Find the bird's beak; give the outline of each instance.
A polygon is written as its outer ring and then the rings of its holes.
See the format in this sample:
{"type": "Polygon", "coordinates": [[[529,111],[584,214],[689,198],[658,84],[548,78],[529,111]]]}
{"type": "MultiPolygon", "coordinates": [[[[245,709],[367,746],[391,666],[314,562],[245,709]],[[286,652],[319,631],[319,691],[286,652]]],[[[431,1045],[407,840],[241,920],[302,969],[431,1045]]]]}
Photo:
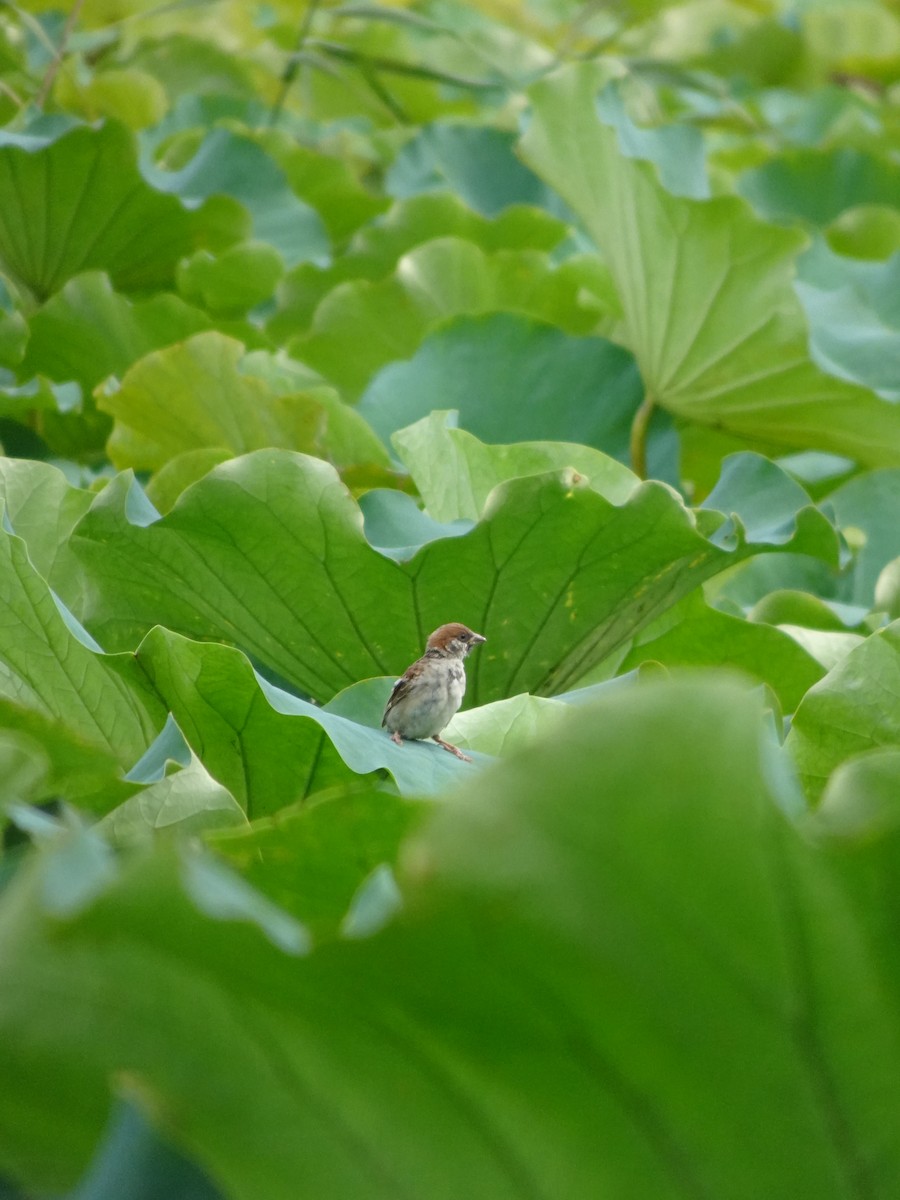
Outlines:
{"type": "Polygon", "coordinates": [[[473,632],[472,637],[472,644],[476,645],[484,643],[487,639],[483,635],[473,632]]]}

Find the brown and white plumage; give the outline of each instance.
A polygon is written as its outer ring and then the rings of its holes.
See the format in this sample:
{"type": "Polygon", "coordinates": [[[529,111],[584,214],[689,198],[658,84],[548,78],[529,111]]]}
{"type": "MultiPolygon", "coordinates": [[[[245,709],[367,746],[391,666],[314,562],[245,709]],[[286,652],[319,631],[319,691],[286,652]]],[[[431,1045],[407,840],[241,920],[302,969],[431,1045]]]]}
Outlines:
{"type": "Polygon", "coordinates": [[[472,761],[456,747],[440,738],[440,733],[459,709],[465,692],[466,683],[464,660],[473,647],[486,641],[484,636],[474,632],[463,624],[453,622],[442,626],[429,637],[424,655],[413,663],[394,685],[381,722],[399,746],[406,740],[434,739],[438,745],[466,761],[472,761]]]}

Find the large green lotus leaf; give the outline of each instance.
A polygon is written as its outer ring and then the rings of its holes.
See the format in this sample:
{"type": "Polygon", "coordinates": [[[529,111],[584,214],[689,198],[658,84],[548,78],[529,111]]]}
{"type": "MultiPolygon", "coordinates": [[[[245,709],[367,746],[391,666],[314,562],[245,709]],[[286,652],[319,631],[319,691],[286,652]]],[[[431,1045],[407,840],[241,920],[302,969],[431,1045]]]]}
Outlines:
{"type": "Polygon", "coordinates": [[[157,186],[175,193],[190,205],[217,195],[227,195],[239,201],[251,214],[253,239],[268,243],[276,249],[286,265],[292,266],[301,261],[327,262],[329,254],[329,239],[319,214],[294,193],[282,168],[262,147],[249,138],[222,128],[215,128],[208,134],[190,161],[178,172],[153,171],[152,177],[157,186]]]}
{"type": "Polygon", "coordinates": [[[389,464],[384,449],[359,415],[341,403],[328,387],[284,394],[267,380],[242,369],[243,345],[214,330],[145,356],[131,367],[118,390],[98,397],[99,407],[116,420],[107,446],[110,457],[116,465],[152,470],[161,468],[177,455],[194,450],[224,448],[235,454],[271,446],[322,452],[341,463],[362,461],[389,464]]]}
{"type": "Polygon", "coordinates": [[[828,245],[838,254],[856,259],[884,261],[900,251],[900,209],[885,205],[862,205],[848,210],[825,230],[828,245]]]}
{"type": "Polygon", "coordinates": [[[249,829],[223,831],[206,836],[206,841],[260,891],[302,920],[318,941],[336,935],[359,888],[373,871],[384,865],[395,865],[401,843],[433,808],[433,803],[411,800],[359,784],[326,793],[309,805],[298,805],[254,822],[249,829]]]}
{"type": "MultiPolygon", "coordinates": [[[[621,459],[628,458],[629,430],[644,393],[632,354],[602,337],[571,337],[558,328],[514,313],[495,313],[472,317],[459,317],[429,335],[409,362],[392,363],[377,374],[360,401],[359,410],[386,441],[397,430],[423,418],[435,409],[454,409],[465,428],[485,441],[504,443],[548,438],[592,446],[621,459]]],[[[666,447],[654,458],[659,443],[650,439],[650,465],[657,467],[666,447]]]]}
{"type": "Polygon", "coordinates": [[[413,496],[392,488],[375,488],[358,497],[364,520],[364,530],[367,541],[381,553],[400,561],[410,559],[425,544],[439,539],[463,535],[472,528],[473,520],[461,519],[444,522],[436,521],[425,512],[413,496]]]}
{"type": "Polygon", "coordinates": [[[267,324],[267,331],[279,342],[309,327],[319,302],[338,284],[357,279],[379,280],[393,273],[399,259],[417,246],[441,237],[459,237],[474,243],[488,253],[504,250],[527,250],[549,252],[563,240],[567,231],[566,225],[538,207],[513,206],[490,220],[471,210],[454,193],[438,192],[396,202],[385,216],[360,229],[353,239],[347,251],[326,268],[320,268],[310,264],[299,264],[283,280],[278,292],[278,310],[267,324]]]}
{"type": "MultiPolygon", "coordinates": [[[[253,64],[249,55],[234,53],[233,44],[223,44],[198,21],[192,21],[187,30],[167,26],[166,37],[141,39],[131,51],[131,62],[161,81],[169,94],[179,100],[169,119],[180,116],[187,127],[210,125],[220,116],[247,117],[258,116],[258,95],[253,64]],[[198,78],[203,78],[203,93],[197,94],[198,78]],[[251,109],[249,100],[256,100],[251,109]]],[[[100,6],[95,12],[96,23],[105,28],[109,20],[109,11],[100,6]]],[[[221,33],[221,12],[209,16],[221,33]]],[[[86,3],[85,12],[89,14],[93,6],[86,3]]]]}
{"type": "Polygon", "coordinates": [[[813,6],[802,14],[801,21],[808,54],[814,65],[827,76],[838,79],[843,73],[889,84],[896,80],[900,63],[900,22],[894,12],[876,3],[813,6]]]}
{"type": "Polygon", "coordinates": [[[409,197],[423,192],[450,187],[473,209],[487,216],[493,216],[508,206],[526,204],[543,208],[561,215],[559,199],[541,178],[514,154],[515,135],[503,130],[469,124],[436,122],[425,128],[403,148],[387,175],[386,184],[389,194],[398,197],[409,197]]]}
{"type": "Polygon", "coordinates": [[[806,242],[805,234],[763,223],[735,196],[700,202],[672,195],[662,187],[652,165],[623,156],[614,130],[599,121],[594,98],[603,72],[592,64],[578,64],[540,82],[531,89],[533,115],[522,143],[523,155],[571,204],[604,254],[622,300],[625,339],[635,355],[649,396],[658,404],[682,416],[744,436],[783,445],[836,451],[873,466],[900,463],[900,406],[885,403],[865,389],[823,374],[810,360],[805,315],[792,288],[796,257],[806,242]]]}
{"type": "Polygon", "coordinates": [[[157,124],[164,118],[169,105],[167,94],[161,82],[149,73],[132,67],[119,67],[103,64],[92,73],[86,70],[84,59],[80,56],[71,55],[64,61],[54,83],[53,102],[67,113],[75,113],[89,123],[106,118],[117,120],[134,132],[157,124]]]}
{"type": "Polygon", "coordinates": [[[706,200],[710,195],[710,186],[707,174],[703,138],[698,128],[690,124],[673,122],[650,127],[637,124],[632,118],[627,102],[627,80],[612,80],[597,96],[597,112],[603,122],[615,129],[622,153],[629,157],[652,162],[656,167],[664,187],[672,194],[706,200]]]}
{"type": "Polygon", "coordinates": [[[900,361],[900,321],[892,327],[882,322],[877,314],[852,290],[826,291],[798,284],[798,290],[813,327],[812,348],[819,362],[835,375],[867,386],[883,398],[896,403],[900,400],[895,364],[900,361]]]}
{"type": "MultiPolygon", "coordinates": [[[[491,639],[472,658],[469,696],[477,704],[521,692],[558,693],[705,579],[748,554],[772,548],[766,541],[745,545],[740,520],[706,512],[696,518],[667,485],[651,482],[639,486],[622,506],[613,505],[570,470],[510,480],[495,489],[477,526],[466,535],[432,542],[402,565],[381,555],[364,540],[360,510],[327,463],[306,456],[270,449],[227,462],[189,489],[161,521],[142,510],[128,475],[109,483],[72,535],[72,546],[85,567],[88,595],[81,617],[110,648],[131,649],[157,623],[191,638],[231,641],[274,676],[321,702],[358,679],[399,673],[420,654],[429,633],[447,620],[460,619],[491,639]]],[[[779,526],[777,546],[784,551],[835,554],[835,533],[815,509],[800,509],[793,539],[779,526]]]]}
{"type": "MultiPolygon", "coordinates": [[[[19,729],[0,728],[0,832],[5,824],[8,809],[18,805],[39,803],[51,795],[48,780],[50,772],[50,762],[44,748],[40,743],[19,729]]],[[[0,876],[0,888],[6,881],[0,876]]]]}
{"type": "Polygon", "coordinates": [[[871,607],[879,574],[886,565],[900,554],[900,470],[880,470],[860,474],[827,496],[827,503],[834,512],[837,524],[856,549],[848,599],[853,603],[871,607]]]}
{"type": "Polygon", "coordinates": [[[809,691],[796,712],[786,744],[796,763],[808,795],[814,800],[820,796],[830,775],[838,765],[856,754],[879,747],[900,747],[900,622],[895,622],[873,634],[848,654],[817,684],[809,691]]]}
{"type": "Polygon", "coordinates": [[[251,820],[267,816],[318,791],[357,780],[360,775],[388,770],[405,794],[428,794],[457,780],[472,769],[435,745],[413,744],[395,745],[384,731],[310,704],[260,680],[243,654],[225,645],[190,641],[159,627],[151,632],[136,651],[138,661],[175,718],[184,735],[211,775],[230,791],[251,820]]]}
{"type": "Polygon", "coordinates": [[[809,250],[804,253],[798,263],[798,278],[800,283],[824,291],[851,291],[862,305],[871,311],[875,317],[887,326],[896,329],[900,323],[900,297],[897,292],[900,281],[900,264],[893,255],[883,262],[861,261],[835,253],[823,238],[816,238],[809,250]]]}
{"type": "Polygon", "coordinates": [[[813,505],[808,493],[801,484],[776,463],[756,453],[744,452],[729,455],[723,460],[720,478],[700,508],[735,515],[740,521],[748,542],[787,547],[794,539],[801,524],[806,524],[811,535],[814,528],[818,537],[818,549],[809,542],[807,552],[838,565],[838,547],[833,527],[813,505]]]}
{"type": "Polygon", "coordinates": [[[511,445],[488,445],[455,426],[455,414],[436,410],[414,424],[393,434],[392,442],[410,473],[431,517],[440,523],[462,519],[479,520],[491,491],[499,484],[514,478],[571,467],[587,480],[592,488],[614,503],[623,503],[638,484],[636,476],[616,460],[588,446],[561,442],[521,442],[511,445]]]}
{"type": "Polygon", "coordinates": [[[711,581],[704,588],[707,599],[720,609],[740,615],[747,615],[771,593],[785,590],[804,591],[831,602],[838,602],[842,584],[841,575],[834,565],[804,554],[787,554],[763,553],[743,561],[735,569],[711,581]]]}
{"type": "Polygon", "coordinates": [[[221,828],[246,827],[247,819],[242,808],[228,790],[214,779],[195,755],[191,755],[190,763],[165,775],[108,812],[98,825],[109,839],[119,845],[135,845],[157,837],[176,833],[182,836],[190,836],[221,828]]]}
{"type": "Polygon", "coordinates": [[[160,515],[170,511],[183,491],[204,476],[214,467],[234,457],[228,449],[221,447],[207,447],[182,452],[169,459],[146,483],[146,496],[160,515]]]}
{"type": "MultiPolygon", "coordinates": [[[[900,1164],[895,1133],[900,1111],[896,958],[882,955],[875,917],[858,905],[840,864],[797,834],[778,807],[793,803],[755,699],[727,682],[644,685],[575,713],[564,735],[537,743],[445,805],[406,856],[401,915],[373,938],[328,943],[302,958],[303,932],[228,872],[186,849],[116,860],[91,833],[50,842],[17,877],[0,902],[0,1163],[34,1191],[71,1187],[104,1125],[110,1080],[126,1072],[134,1096],[234,1200],[413,1198],[499,1200],[590,1195],[799,1200],[892,1199],[900,1164]]],[[[268,855],[291,848],[292,831],[274,826],[265,844],[268,855]]]]}
{"type": "Polygon", "coordinates": [[[764,218],[775,221],[800,219],[819,226],[827,225],[847,209],[864,204],[896,204],[900,189],[900,168],[887,159],[846,146],[834,146],[829,148],[794,150],[771,159],[761,166],[744,173],[737,182],[738,190],[764,218]]]}
{"type": "Polygon", "coordinates": [[[764,622],[771,625],[789,624],[815,630],[834,632],[845,632],[850,628],[859,629],[869,609],[826,601],[806,591],[795,589],[780,589],[770,593],[755,604],[746,615],[749,620],[764,622]]]}
{"type": "Polygon", "coordinates": [[[742,670],[754,679],[769,684],[784,712],[793,712],[809,688],[824,676],[825,671],[814,658],[786,633],[769,625],[751,622],[719,611],[707,605],[698,589],[656,620],[636,637],[629,652],[616,668],[623,673],[648,661],[660,663],[668,667],[690,666],[694,667],[727,666],[742,670]]]}
{"type": "Polygon", "coordinates": [[[295,136],[275,128],[259,132],[255,135],[264,148],[283,170],[294,192],[318,213],[333,243],[341,247],[360,226],[367,226],[390,206],[390,199],[363,185],[347,159],[301,143],[295,136]]]}
{"type": "Polygon", "coordinates": [[[552,737],[564,728],[569,714],[569,705],[563,700],[524,693],[457,714],[445,730],[446,739],[466,750],[504,757],[517,754],[540,738],[552,737]]]}
{"type": "MultiPolygon", "coordinates": [[[[89,1167],[77,1189],[78,1200],[120,1200],[124,1197],[140,1197],[144,1200],[168,1200],[176,1196],[183,1200],[224,1200],[222,1194],[192,1162],[172,1146],[170,1139],[163,1139],[134,1105],[124,1101],[116,1101],[113,1106],[104,1136],[89,1167]]],[[[8,1193],[6,1200],[28,1200],[24,1196],[8,1193]]]]}
{"type": "Polygon", "coordinates": [[[869,750],[847,759],[836,768],[829,779],[817,809],[811,816],[811,825],[819,836],[824,834],[840,842],[872,842],[873,836],[896,832],[900,823],[900,747],[869,750]]]}
{"type": "Polygon", "coordinates": [[[826,671],[831,671],[849,654],[866,640],[864,635],[847,632],[815,630],[786,623],[781,626],[782,631],[790,637],[801,647],[826,671]]]}
{"type": "Polygon", "coordinates": [[[107,812],[134,793],[136,787],[123,779],[123,764],[111,750],[92,734],[86,734],[65,716],[59,717],[45,713],[28,702],[0,696],[0,731],[14,739],[20,738],[38,749],[38,757],[47,764],[47,770],[42,773],[41,786],[30,799],[37,801],[63,799],[96,812],[107,812]]]}
{"type": "Polygon", "coordinates": [[[69,483],[62,471],[46,462],[0,457],[0,497],[8,527],[25,542],[30,560],[36,570],[63,598],[71,606],[76,605],[79,592],[78,581],[80,569],[70,550],[69,539],[76,523],[88,510],[94,498],[92,493],[69,483]]]}
{"type": "Polygon", "coordinates": [[[39,717],[58,722],[75,738],[109,752],[127,770],[139,758],[163,722],[164,714],[159,701],[132,655],[105,655],[86,643],[86,635],[75,631],[71,616],[60,605],[31,562],[23,540],[0,531],[0,615],[0,696],[17,708],[35,712],[39,717]]]}
{"type": "Polygon", "coordinates": [[[86,394],[108,376],[121,376],[135,361],[151,351],[181,340],[210,327],[209,317],[170,294],[155,295],[149,299],[132,301],[114,290],[106,274],[93,270],[71,280],[32,316],[29,323],[30,335],[25,358],[18,372],[23,379],[38,373],[57,381],[76,380],[86,394]]]}
{"type": "Polygon", "coordinates": [[[811,351],[818,364],[836,376],[869,387],[885,400],[900,402],[900,386],[895,365],[900,361],[900,255],[885,263],[855,262],[839,257],[820,242],[801,258],[796,289],[811,326],[811,351]]]}
{"type": "Polygon", "coordinates": [[[277,250],[267,243],[258,241],[245,241],[224,249],[218,256],[202,249],[178,265],[177,278],[179,292],[189,301],[197,304],[215,314],[237,317],[270,299],[284,270],[281,258],[277,250]]]}
{"type": "Polygon", "coordinates": [[[585,334],[596,324],[596,314],[591,306],[582,306],[580,269],[591,278],[591,262],[553,269],[546,255],[537,251],[498,251],[488,256],[479,246],[460,237],[439,238],[419,246],[401,258],[393,275],[378,282],[355,280],[338,286],[318,305],[310,331],[290,341],[290,352],[322,373],[348,396],[357,399],[378,369],[395,360],[410,359],[428,332],[455,315],[505,311],[520,313],[575,334],[585,334]]]}
{"type": "MultiPolygon", "coordinates": [[[[463,749],[493,756],[505,756],[516,753],[539,737],[549,736],[564,723],[570,704],[588,702],[603,688],[624,687],[631,681],[631,675],[571,691],[556,699],[524,693],[458,712],[444,731],[446,739],[463,749]]],[[[379,729],[384,708],[395,680],[391,677],[375,677],[350,686],[339,693],[324,707],[327,712],[336,712],[357,722],[379,729]]]]}
{"type": "Polygon", "coordinates": [[[7,133],[0,135],[0,263],[16,284],[42,302],[73,276],[89,269],[103,269],[122,290],[162,288],[172,285],[176,261],[196,247],[199,214],[189,213],[175,197],[156,192],[139,174],[133,137],[117,123],[106,123],[98,128],[74,127],[52,141],[7,133]]]}

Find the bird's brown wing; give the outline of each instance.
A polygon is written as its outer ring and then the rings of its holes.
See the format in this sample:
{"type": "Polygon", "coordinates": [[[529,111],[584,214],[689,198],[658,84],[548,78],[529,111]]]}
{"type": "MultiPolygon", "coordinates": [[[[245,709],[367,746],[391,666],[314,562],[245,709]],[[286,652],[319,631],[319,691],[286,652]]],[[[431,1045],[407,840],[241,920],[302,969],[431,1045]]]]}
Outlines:
{"type": "Polygon", "coordinates": [[[404,674],[394,684],[384,710],[381,725],[385,727],[387,715],[396,704],[408,694],[410,688],[420,671],[422,660],[420,659],[411,665],[404,674]]]}
{"type": "Polygon", "coordinates": [[[405,676],[396,681],[393,687],[385,707],[381,724],[383,728],[386,723],[387,716],[396,703],[408,693],[410,685],[410,680],[405,676]]]}

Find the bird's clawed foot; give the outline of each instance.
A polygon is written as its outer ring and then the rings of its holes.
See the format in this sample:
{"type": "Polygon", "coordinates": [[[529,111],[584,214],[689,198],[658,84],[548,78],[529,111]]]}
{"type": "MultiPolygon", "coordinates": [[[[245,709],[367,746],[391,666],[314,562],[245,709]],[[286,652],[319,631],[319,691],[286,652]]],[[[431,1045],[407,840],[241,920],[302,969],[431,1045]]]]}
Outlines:
{"type": "Polygon", "coordinates": [[[398,731],[394,731],[390,736],[392,741],[396,743],[399,747],[403,745],[403,739],[398,731]]]}
{"type": "Polygon", "coordinates": [[[453,754],[458,758],[466,762],[472,762],[471,758],[465,754],[458,748],[450,743],[442,739],[437,735],[433,735],[433,740],[440,746],[447,751],[453,754]]]}

